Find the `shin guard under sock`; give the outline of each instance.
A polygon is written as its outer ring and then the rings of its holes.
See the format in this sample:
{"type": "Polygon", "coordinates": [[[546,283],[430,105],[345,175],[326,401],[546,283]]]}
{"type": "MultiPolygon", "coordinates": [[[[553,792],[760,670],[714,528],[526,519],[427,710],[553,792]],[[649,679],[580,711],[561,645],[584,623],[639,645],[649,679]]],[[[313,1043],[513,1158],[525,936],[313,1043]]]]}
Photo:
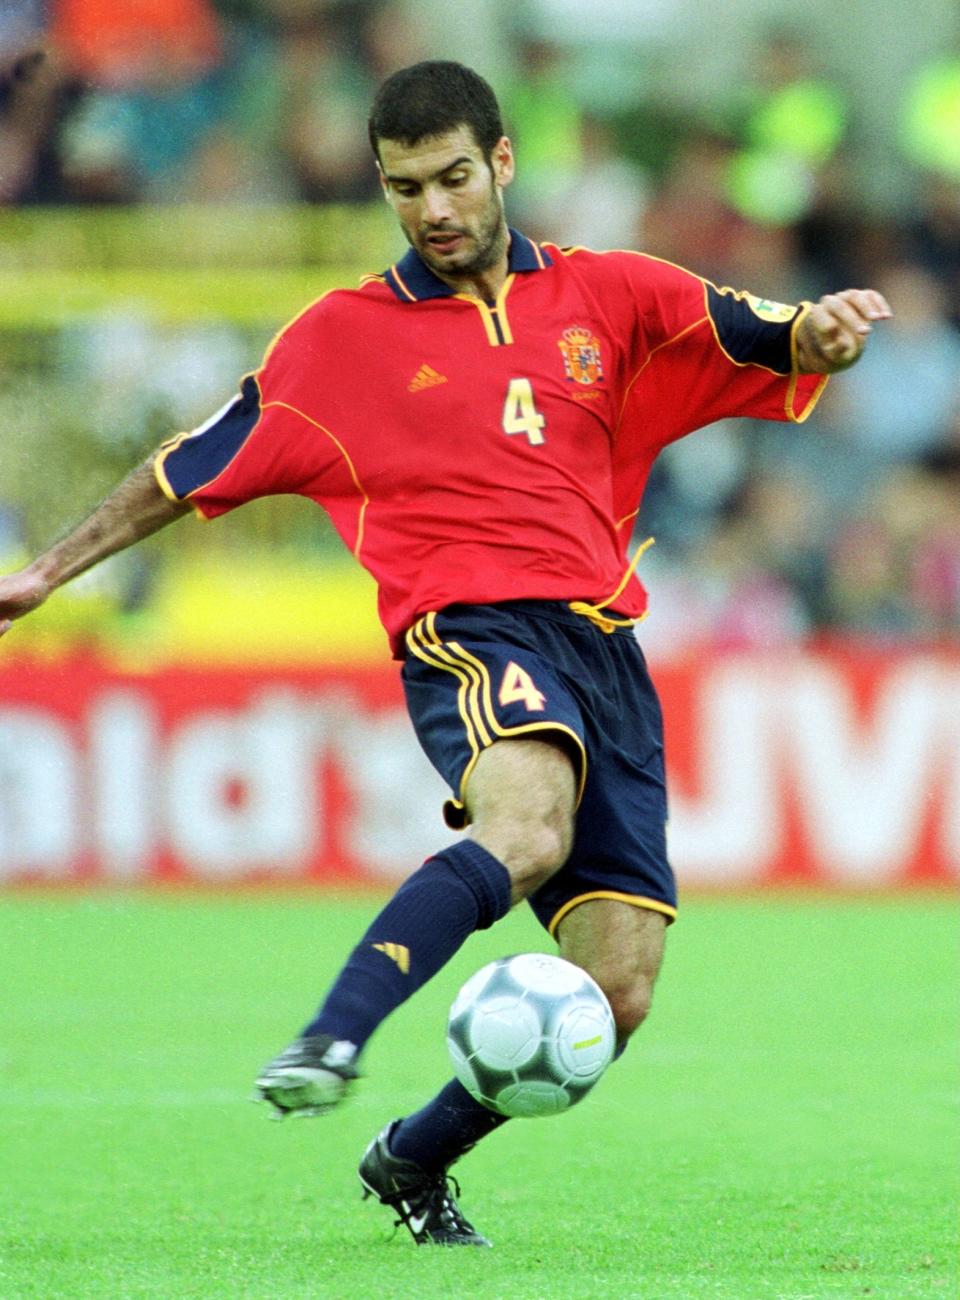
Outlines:
{"type": "Polygon", "coordinates": [[[433,1174],[445,1169],[484,1137],[507,1121],[507,1117],[488,1109],[470,1095],[455,1078],[449,1082],[434,1099],[419,1111],[400,1121],[390,1136],[390,1151],[397,1157],[412,1160],[427,1172],[433,1174]]]}
{"type": "Polygon", "coordinates": [[[376,918],[342,969],[315,1019],[303,1030],[304,1035],[327,1034],[361,1048],[383,1019],[442,968],[474,930],[488,928],[510,910],[511,877],[500,861],[472,840],[463,840],[427,860],[401,887],[376,918]]]}

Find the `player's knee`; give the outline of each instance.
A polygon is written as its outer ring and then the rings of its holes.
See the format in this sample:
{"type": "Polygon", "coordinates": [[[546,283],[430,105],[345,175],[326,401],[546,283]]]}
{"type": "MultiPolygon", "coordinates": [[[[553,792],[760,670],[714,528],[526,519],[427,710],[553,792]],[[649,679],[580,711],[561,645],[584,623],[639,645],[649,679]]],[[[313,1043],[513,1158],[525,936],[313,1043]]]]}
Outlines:
{"type": "Polygon", "coordinates": [[[548,880],[564,863],[569,854],[572,836],[565,826],[558,824],[541,824],[530,832],[525,842],[524,851],[515,869],[510,869],[515,891],[522,897],[528,896],[548,880]]]}
{"type": "Polygon", "coordinates": [[[565,863],[572,847],[576,791],[576,771],[567,752],[550,742],[522,738],[492,745],[481,754],[467,785],[467,806],[472,822],[472,832],[477,841],[504,864],[512,878],[514,902],[531,894],[565,863]]]}
{"type": "Polygon", "coordinates": [[[572,842],[572,828],[562,819],[552,820],[537,820],[489,828],[481,824],[474,827],[475,838],[494,853],[510,873],[514,902],[527,897],[543,884],[562,866],[569,854],[572,842]]]}

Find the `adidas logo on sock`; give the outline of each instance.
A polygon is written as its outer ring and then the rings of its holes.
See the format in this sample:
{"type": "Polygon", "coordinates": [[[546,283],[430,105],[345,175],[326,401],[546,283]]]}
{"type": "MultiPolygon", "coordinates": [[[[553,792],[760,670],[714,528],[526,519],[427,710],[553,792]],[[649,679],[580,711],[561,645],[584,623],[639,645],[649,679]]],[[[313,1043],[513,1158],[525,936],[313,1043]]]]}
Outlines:
{"type": "Polygon", "coordinates": [[[416,392],[448,382],[447,378],[425,363],[420,368],[408,386],[408,392],[416,392]]]}
{"type": "Polygon", "coordinates": [[[402,974],[408,974],[410,967],[410,952],[406,946],[388,942],[386,943],[373,943],[373,948],[383,953],[397,964],[402,974]]]}

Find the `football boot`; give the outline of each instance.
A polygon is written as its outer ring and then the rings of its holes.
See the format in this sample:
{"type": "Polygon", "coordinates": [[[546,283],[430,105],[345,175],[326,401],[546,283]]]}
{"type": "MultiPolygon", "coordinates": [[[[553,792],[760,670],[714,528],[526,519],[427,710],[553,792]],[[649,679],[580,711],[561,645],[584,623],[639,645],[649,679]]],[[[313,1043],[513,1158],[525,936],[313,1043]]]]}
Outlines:
{"type": "Polygon", "coordinates": [[[389,1149],[389,1137],[401,1121],[395,1119],[369,1145],[359,1166],[359,1177],[364,1189],[364,1199],[372,1195],[397,1212],[396,1226],[404,1225],[418,1245],[467,1246],[489,1247],[492,1243],[476,1231],[463,1215],[455,1198],[461,1195],[459,1184],[446,1171],[430,1174],[413,1161],[394,1156],[389,1149]]]}
{"type": "Polygon", "coordinates": [[[349,1083],[359,1076],[355,1064],[358,1053],[354,1044],[324,1034],[299,1038],[264,1066],[256,1080],[254,1099],[268,1101],[273,1107],[272,1118],[281,1119],[288,1115],[307,1117],[319,1115],[335,1106],[344,1096],[349,1083]]]}

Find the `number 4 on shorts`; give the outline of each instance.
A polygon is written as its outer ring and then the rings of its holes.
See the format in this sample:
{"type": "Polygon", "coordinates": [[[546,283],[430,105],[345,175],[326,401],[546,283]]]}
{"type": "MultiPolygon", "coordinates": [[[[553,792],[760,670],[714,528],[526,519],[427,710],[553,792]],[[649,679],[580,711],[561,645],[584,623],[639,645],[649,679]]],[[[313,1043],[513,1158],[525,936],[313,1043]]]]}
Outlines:
{"type": "Polygon", "coordinates": [[[499,703],[504,706],[516,702],[524,704],[528,711],[543,711],[545,699],[544,694],[538,690],[529,674],[515,662],[510,661],[505,668],[498,695],[499,703]]]}

